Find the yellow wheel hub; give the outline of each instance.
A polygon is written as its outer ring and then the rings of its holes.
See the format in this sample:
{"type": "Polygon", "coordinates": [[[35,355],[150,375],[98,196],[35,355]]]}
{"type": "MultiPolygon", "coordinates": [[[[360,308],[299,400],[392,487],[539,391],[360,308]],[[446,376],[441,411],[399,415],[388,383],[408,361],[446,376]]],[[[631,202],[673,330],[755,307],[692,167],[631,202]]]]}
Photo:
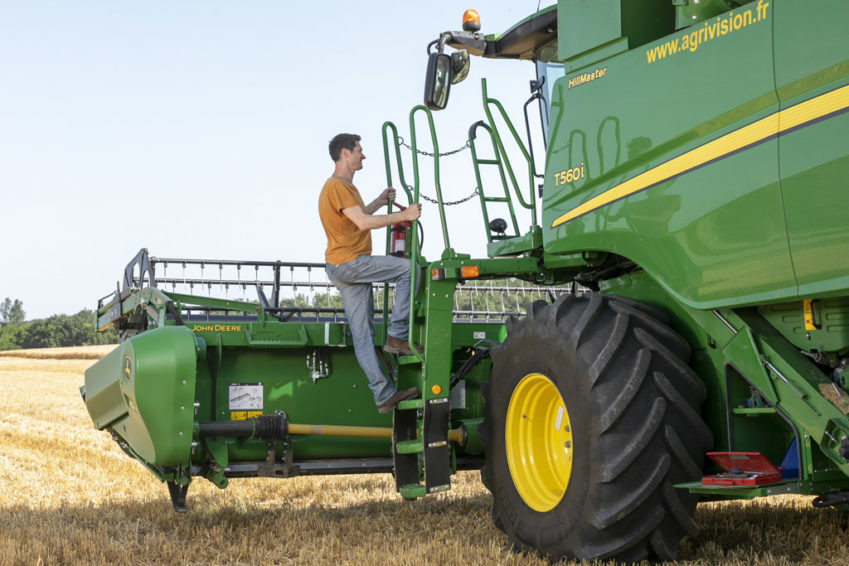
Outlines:
{"type": "Polygon", "coordinates": [[[505,427],[505,444],[508,467],[515,486],[525,503],[532,509],[539,512],[547,512],[554,508],[564,496],[570,479],[572,468],[573,448],[571,424],[566,406],[557,388],[551,380],[542,374],[531,373],[521,379],[512,393],[508,406],[505,427]]]}

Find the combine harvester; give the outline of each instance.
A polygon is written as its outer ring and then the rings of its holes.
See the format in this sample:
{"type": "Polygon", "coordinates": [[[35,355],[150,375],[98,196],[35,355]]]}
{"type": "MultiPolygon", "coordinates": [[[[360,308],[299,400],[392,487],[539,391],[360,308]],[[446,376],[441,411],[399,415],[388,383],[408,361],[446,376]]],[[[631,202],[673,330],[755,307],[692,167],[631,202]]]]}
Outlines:
{"type": "MultiPolygon", "coordinates": [[[[233,477],[392,471],[402,498],[411,499],[450,489],[454,470],[479,467],[493,498],[493,519],[515,545],[555,558],[638,560],[675,558],[681,537],[698,531],[692,517],[698,501],[793,493],[817,495],[815,506],[849,505],[849,229],[844,210],[849,172],[849,3],[837,0],[706,0],[560,0],[557,6],[539,11],[500,35],[483,35],[472,16],[461,31],[443,33],[430,45],[425,103],[410,112],[413,171],[409,202],[419,202],[420,188],[415,117],[429,124],[445,252],[434,262],[421,258],[415,222],[405,243],[422,290],[413,299],[410,337],[424,345],[424,354],[385,360],[400,387],[418,386],[422,397],[402,402],[393,415],[378,415],[354,356],[345,321],[332,304],[329,288],[290,275],[298,269],[320,270],[322,265],[197,261],[214,275],[195,279],[177,273],[193,262],[138,257],[128,266],[122,288],[98,306],[98,330],[115,326],[125,341],[86,372],[83,396],[96,428],[109,431],[124,450],[168,484],[176,510],[185,510],[186,491],[193,478],[205,477],[223,489],[233,477]],[[531,61],[537,71],[525,109],[525,138],[482,84],[485,119],[470,127],[469,142],[488,242],[488,258],[472,258],[451,248],[438,178],[439,155],[430,110],[446,107],[450,85],[464,78],[471,56],[531,61]],[[503,321],[483,307],[462,305],[467,288],[509,278],[549,288],[520,315],[503,321]],[[545,144],[545,164],[534,158],[528,108],[538,104],[545,144]],[[320,300],[304,307],[281,301],[281,288],[313,285],[320,300]],[[259,302],[204,297],[213,286],[230,291],[257,286],[259,302]],[[511,163],[495,119],[524,155],[521,176],[511,163]],[[514,203],[531,219],[529,228],[520,230],[514,203]],[[177,284],[195,285],[202,293],[176,293],[177,284]],[[489,170],[501,183],[481,182],[489,170]],[[491,219],[497,206],[508,213],[491,219]]],[[[387,122],[384,137],[388,184],[406,188],[397,129],[387,122]]],[[[378,311],[375,347],[382,345],[386,328],[378,311]]]]}

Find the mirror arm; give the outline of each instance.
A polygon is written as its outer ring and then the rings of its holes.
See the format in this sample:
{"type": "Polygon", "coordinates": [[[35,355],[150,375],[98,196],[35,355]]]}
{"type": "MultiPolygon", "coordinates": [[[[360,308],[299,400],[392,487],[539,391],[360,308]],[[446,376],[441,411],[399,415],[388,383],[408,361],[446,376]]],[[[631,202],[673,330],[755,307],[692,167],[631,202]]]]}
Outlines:
{"type": "Polygon", "coordinates": [[[442,34],[441,34],[439,38],[431,42],[427,46],[427,51],[428,55],[430,55],[434,46],[436,46],[436,53],[442,54],[444,50],[444,47],[451,33],[447,32],[442,34]]]}
{"type": "Polygon", "coordinates": [[[467,49],[471,55],[479,56],[484,54],[487,43],[481,34],[477,33],[460,31],[441,33],[440,40],[442,46],[446,44],[455,49],[467,49]]]}

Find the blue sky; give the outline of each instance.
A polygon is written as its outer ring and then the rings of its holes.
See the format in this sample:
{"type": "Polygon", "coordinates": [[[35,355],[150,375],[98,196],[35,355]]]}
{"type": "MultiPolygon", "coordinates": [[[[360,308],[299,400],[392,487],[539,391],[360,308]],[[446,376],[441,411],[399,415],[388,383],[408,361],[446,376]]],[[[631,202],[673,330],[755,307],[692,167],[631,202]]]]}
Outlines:
{"type": "MultiPolygon", "coordinates": [[[[501,32],[552,0],[490,1],[473,6],[447,1],[419,2],[123,1],[0,1],[0,296],[21,299],[29,319],[93,308],[97,299],[112,290],[125,265],[143,246],[156,256],[228,259],[322,261],[325,242],[316,209],[317,194],[333,167],[325,149],[330,138],[340,131],[360,133],[367,161],[354,180],[367,202],[386,186],[380,129],[385,120],[395,121],[402,136],[409,139],[408,111],[422,99],[427,44],[442,31],[459,28],[463,9],[475,7],[482,15],[484,33],[501,32]]],[[[531,63],[474,59],[468,79],[453,88],[449,108],[434,117],[442,151],[463,145],[469,125],[484,117],[480,101],[480,78],[487,76],[490,94],[500,99],[518,124],[533,70],[531,63]]],[[[453,208],[449,223],[453,248],[482,256],[485,248],[479,205],[474,201],[453,208]]],[[[442,161],[443,196],[449,201],[467,196],[475,188],[468,151],[442,161]]],[[[431,260],[442,252],[437,210],[425,205],[422,221],[427,234],[424,253],[431,260]]],[[[422,193],[434,195],[426,183],[422,193]]]]}

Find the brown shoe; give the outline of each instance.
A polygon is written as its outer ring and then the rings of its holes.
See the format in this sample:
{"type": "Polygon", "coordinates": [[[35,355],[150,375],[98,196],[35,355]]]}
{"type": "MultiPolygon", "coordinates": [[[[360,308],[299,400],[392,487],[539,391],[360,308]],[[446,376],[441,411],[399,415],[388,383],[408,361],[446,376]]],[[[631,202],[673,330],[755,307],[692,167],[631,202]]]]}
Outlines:
{"type": "Polygon", "coordinates": [[[378,406],[378,412],[384,414],[393,411],[401,401],[413,398],[418,396],[418,390],[415,386],[408,389],[395,391],[397,392],[386,401],[379,405],[378,406]]]}
{"type": "MultiPolygon", "coordinates": [[[[383,349],[386,352],[392,354],[412,355],[415,353],[410,348],[407,340],[404,340],[387,334],[387,339],[383,349]]],[[[418,353],[422,353],[423,349],[421,345],[415,343],[415,347],[418,353]]]]}

